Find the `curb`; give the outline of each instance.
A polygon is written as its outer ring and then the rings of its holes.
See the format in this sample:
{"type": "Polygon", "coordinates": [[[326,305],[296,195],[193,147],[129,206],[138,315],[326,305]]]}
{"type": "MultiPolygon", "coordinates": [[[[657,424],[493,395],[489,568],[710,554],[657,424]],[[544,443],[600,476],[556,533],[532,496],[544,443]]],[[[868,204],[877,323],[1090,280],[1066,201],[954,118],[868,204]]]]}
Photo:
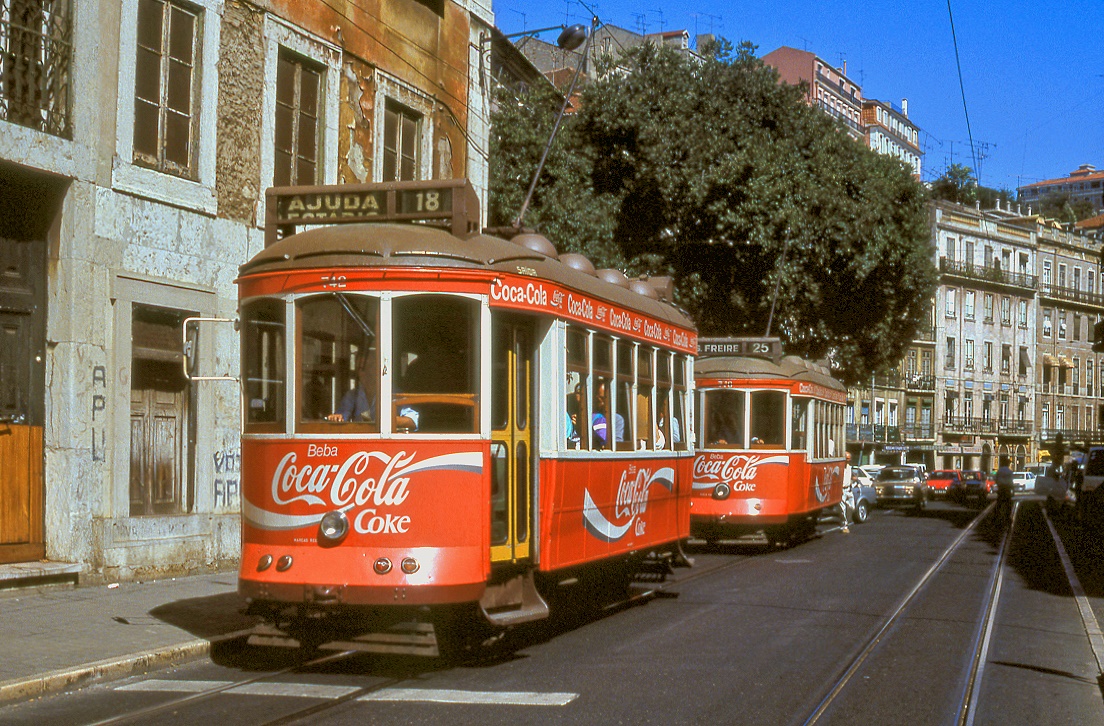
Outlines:
{"type": "Polygon", "coordinates": [[[210,653],[211,641],[200,639],[139,653],[131,654],[55,671],[27,678],[11,680],[0,684],[0,703],[31,698],[94,680],[107,680],[120,678],[141,671],[165,666],[204,656],[210,653]]]}

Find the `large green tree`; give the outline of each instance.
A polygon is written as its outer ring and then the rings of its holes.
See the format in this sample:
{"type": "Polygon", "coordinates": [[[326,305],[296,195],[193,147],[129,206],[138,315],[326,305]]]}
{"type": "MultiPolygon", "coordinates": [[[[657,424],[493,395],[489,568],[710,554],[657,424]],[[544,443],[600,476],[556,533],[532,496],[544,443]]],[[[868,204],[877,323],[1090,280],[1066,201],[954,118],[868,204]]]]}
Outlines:
{"type": "MultiPolygon", "coordinates": [[[[584,251],[606,264],[618,264],[631,273],[667,273],[675,275],[678,297],[706,335],[762,335],[771,319],[771,333],[783,336],[788,351],[816,359],[830,355],[843,378],[855,381],[898,361],[919,324],[927,318],[934,283],[924,191],[899,161],[876,155],[849,138],[842,125],[805,103],[802,89],[780,84],[775,72],[758,61],[751,46],[732,47],[721,42],[705,60],[693,60],[664,47],[645,44],[618,61],[628,72],[607,74],[585,88],[580,113],[567,124],[550,156],[549,180],[542,180],[532,217],[561,249],[584,251]],[[553,235],[569,229],[565,216],[583,236],[553,235]],[[600,219],[578,220],[579,215],[602,214],[600,219]]],[[[541,125],[533,116],[524,129],[507,132],[495,118],[497,147],[492,147],[492,194],[515,193],[501,187],[526,178],[523,156],[536,157],[541,148],[527,153],[508,145],[541,125]]],[[[509,201],[497,208],[501,218],[517,206],[509,201]]],[[[511,106],[510,115],[525,114],[511,106]]]]}

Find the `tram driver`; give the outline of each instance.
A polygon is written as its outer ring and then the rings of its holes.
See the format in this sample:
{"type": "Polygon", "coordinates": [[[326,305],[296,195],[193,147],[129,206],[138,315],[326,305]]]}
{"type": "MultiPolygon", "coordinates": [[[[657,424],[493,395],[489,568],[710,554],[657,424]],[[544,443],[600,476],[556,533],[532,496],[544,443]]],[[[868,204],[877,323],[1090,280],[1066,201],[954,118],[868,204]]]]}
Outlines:
{"type": "Polygon", "coordinates": [[[369,347],[364,355],[359,356],[357,371],[357,386],[345,393],[336,411],[325,418],[332,422],[365,421],[375,422],[378,405],[378,385],[379,363],[378,350],[374,347],[369,347]]]}

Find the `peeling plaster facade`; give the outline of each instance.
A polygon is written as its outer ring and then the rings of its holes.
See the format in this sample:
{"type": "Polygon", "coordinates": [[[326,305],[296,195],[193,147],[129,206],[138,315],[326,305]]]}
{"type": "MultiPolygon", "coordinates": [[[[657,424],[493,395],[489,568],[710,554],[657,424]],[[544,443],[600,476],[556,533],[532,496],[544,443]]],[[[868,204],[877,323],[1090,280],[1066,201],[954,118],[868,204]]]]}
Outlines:
{"type": "MultiPolygon", "coordinates": [[[[470,177],[485,207],[489,99],[478,85],[479,39],[494,23],[489,1],[354,0],[326,3],[303,0],[189,0],[185,7],[198,11],[192,171],[182,176],[135,163],[136,55],[140,0],[69,0],[72,56],[64,70],[71,80],[67,107],[72,130],[69,139],[0,117],[0,181],[5,189],[51,189],[28,203],[49,221],[27,241],[11,226],[0,230],[0,256],[26,242],[42,250],[43,262],[33,282],[44,289],[44,309],[34,313],[44,332],[43,351],[26,355],[32,379],[43,382],[44,395],[30,402],[42,425],[24,427],[41,435],[40,534],[38,546],[48,560],[80,564],[84,581],[129,579],[233,566],[239,551],[239,389],[232,381],[166,385],[163,379],[180,358],[167,331],[183,316],[234,318],[238,314],[235,281],[238,266],[262,248],[263,193],[273,180],[276,62],[283,52],[305,60],[322,75],[317,172],[320,183],[377,181],[382,179],[383,107],[395,103],[421,117],[417,178],[470,177]],[[163,409],[175,416],[176,432],[156,445],[176,451],[175,502],[167,502],[155,491],[143,508],[136,498],[135,470],[144,465],[142,426],[155,426],[163,409]]],[[[199,373],[238,375],[238,337],[230,325],[204,324],[199,351],[199,373]]],[[[0,459],[0,497],[13,497],[9,483],[23,474],[10,459],[0,459]]],[[[0,562],[38,558],[33,549],[5,547],[0,541],[0,562]]]]}

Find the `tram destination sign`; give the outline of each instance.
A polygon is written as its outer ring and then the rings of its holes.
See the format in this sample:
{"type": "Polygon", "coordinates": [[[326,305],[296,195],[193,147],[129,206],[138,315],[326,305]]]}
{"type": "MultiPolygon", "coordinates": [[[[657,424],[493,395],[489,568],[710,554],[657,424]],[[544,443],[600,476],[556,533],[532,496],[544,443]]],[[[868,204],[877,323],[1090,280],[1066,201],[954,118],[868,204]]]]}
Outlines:
{"type": "Polygon", "coordinates": [[[783,355],[781,340],[775,337],[740,337],[738,338],[698,338],[698,357],[717,356],[735,356],[758,357],[778,361],[783,355]]]}
{"type": "Polygon", "coordinates": [[[479,204],[473,189],[467,179],[420,182],[398,182],[378,184],[360,184],[270,188],[267,193],[266,228],[266,246],[295,232],[298,225],[309,225],[378,222],[408,222],[443,223],[457,236],[466,236],[478,231],[479,204]]]}

